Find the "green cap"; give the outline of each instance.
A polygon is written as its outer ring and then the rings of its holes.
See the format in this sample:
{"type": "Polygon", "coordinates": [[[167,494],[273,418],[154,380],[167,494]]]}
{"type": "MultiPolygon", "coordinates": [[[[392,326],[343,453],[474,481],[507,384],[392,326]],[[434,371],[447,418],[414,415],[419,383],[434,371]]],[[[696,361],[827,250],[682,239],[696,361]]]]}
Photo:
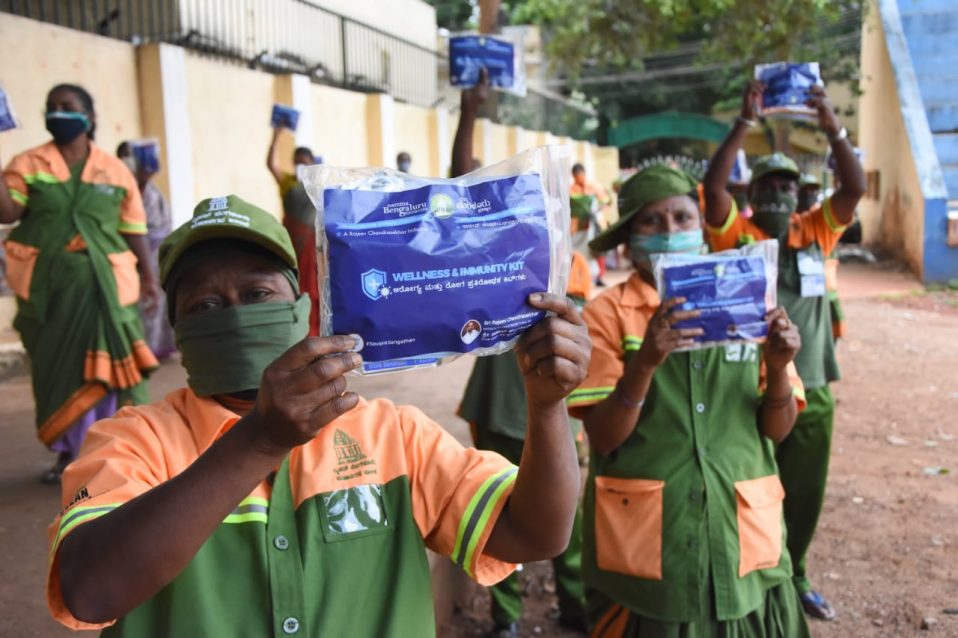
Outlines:
{"type": "Polygon", "coordinates": [[[773,173],[777,173],[786,174],[798,180],[802,174],[794,160],[793,160],[783,153],[777,152],[770,155],[763,156],[756,161],[752,168],[752,172],[751,179],[749,183],[753,184],[764,176],[773,173]]]}
{"type": "Polygon", "coordinates": [[[164,288],[175,264],[189,247],[201,242],[217,239],[235,239],[256,244],[274,254],[293,269],[297,268],[296,255],[288,232],[274,216],[234,195],[204,199],[195,207],[192,219],[179,227],[166,237],[159,248],[160,282],[164,288]]]}
{"type": "Polygon", "coordinates": [[[821,186],[821,182],[819,178],[813,174],[807,173],[802,173],[799,179],[799,187],[810,186],[821,186]]]}
{"type": "Polygon", "coordinates": [[[688,195],[696,189],[697,181],[683,170],[664,165],[653,165],[638,172],[624,182],[618,196],[619,220],[589,243],[589,247],[596,252],[604,252],[612,249],[626,241],[628,237],[628,228],[630,221],[643,207],[652,202],[676,195],[688,195]]]}

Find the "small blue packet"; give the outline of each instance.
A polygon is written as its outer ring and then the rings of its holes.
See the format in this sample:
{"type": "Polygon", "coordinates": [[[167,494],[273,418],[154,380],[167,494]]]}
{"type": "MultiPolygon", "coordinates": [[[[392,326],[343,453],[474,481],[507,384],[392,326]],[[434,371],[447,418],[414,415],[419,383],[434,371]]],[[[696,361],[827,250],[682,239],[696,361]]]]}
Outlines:
{"type": "Polygon", "coordinates": [[[271,116],[271,126],[274,128],[285,128],[295,132],[297,127],[300,114],[299,111],[289,106],[281,104],[274,104],[271,116]]]}
{"type": "Polygon", "coordinates": [[[481,69],[485,68],[488,73],[490,87],[521,96],[526,95],[525,72],[521,57],[521,45],[507,39],[481,35],[458,35],[450,38],[449,51],[450,82],[452,86],[463,88],[472,88],[479,82],[481,69]]]}
{"type": "Polygon", "coordinates": [[[320,314],[323,334],[358,334],[363,340],[361,375],[439,365],[464,354],[483,355],[499,354],[512,348],[520,335],[546,315],[526,303],[533,292],[565,293],[571,259],[569,233],[569,150],[565,147],[539,147],[456,179],[422,178],[387,169],[350,169],[316,165],[300,168],[299,176],[317,209],[317,259],[322,290],[320,314]]]}
{"type": "Polygon", "coordinates": [[[680,310],[700,310],[702,316],[673,324],[677,328],[702,328],[705,334],[694,338],[695,344],[688,349],[697,349],[744,341],[761,342],[767,337],[768,329],[765,315],[777,305],[778,240],[767,240],[747,245],[743,248],[704,255],[665,253],[652,256],[653,268],[660,296],[664,300],[679,297],[687,298],[680,310]]]}
{"type": "Polygon", "coordinates": [[[743,149],[739,149],[736,155],[736,160],[728,179],[728,184],[749,184],[751,177],[751,171],[748,166],[745,152],[743,149]]]}
{"type": "Polygon", "coordinates": [[[8,97],[4,89],[0,86],[0,132],[17,128],[18,124],[17,120],[14,114],[8,97]]]}
{"type": "Polygon", "coordinates": [[[806,101],[811,97],[810,90],[813,86],[823,86],[818,63],[798,63],[778,62],[776,63],[756,65],[754,71],[755,79],[763,82],[766,86],[763,96],[761,114],[767,117],[774,117],[790,119],[815,119],[816,110],[806,105],[806,101]]]}
{"type": "Polygon", "coordinates": [[[160,155],[159,140],[156,138],[145,138],[147,139],[135,140],[130,142],[131,151],[136,161],[138,167],[150,173],[157,173],[160,169],[160,155]]]}

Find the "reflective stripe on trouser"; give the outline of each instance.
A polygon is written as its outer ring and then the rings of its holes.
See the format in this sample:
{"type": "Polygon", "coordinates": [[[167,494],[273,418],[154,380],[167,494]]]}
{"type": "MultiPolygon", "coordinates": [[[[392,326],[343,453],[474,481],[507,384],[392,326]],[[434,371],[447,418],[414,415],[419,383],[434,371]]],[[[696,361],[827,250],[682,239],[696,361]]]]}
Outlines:
{"type": "Polygon", "coordinates": [[[783,485],[785,490],[784,517],[787,530],[787,545],[792,561],[796,588],[802,593],[812,588],[806,573],[806,555],[814,535],[823,506],[828,472],[835,406],[833,394],[828,386],[806,391],[807,407],[799,415],[791,434],[779,445],[776,456],[783,485]]]}

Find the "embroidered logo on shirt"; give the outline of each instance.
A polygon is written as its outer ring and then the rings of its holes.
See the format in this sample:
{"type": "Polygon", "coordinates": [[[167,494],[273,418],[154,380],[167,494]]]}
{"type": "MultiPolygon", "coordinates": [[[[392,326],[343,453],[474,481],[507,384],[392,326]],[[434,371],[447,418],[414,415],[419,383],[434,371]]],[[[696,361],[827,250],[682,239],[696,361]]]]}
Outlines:
{"type": "Polygon", "coordinates": [[[368,458],[356,440],[341,430],[337,429],[334,434],[333,443],[336,456],[338,463],[334,470],[337,480],[341,481],[350,480],[365,475],[373,475],[377,473],[375,461],[368,458]]]}

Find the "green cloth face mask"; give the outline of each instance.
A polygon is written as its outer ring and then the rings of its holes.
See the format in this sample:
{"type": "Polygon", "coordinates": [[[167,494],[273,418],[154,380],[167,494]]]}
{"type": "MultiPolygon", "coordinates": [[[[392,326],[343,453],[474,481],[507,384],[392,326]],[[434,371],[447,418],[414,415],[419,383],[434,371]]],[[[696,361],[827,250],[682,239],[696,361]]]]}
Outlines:
{"type": "Polygon", "coordinates": [[[649,235],[633,233],[629,237],[630,250],[634,261],[651,272],[651,255],[661,253],[684,253],[697,254],[701,253],[704,242],[703,232],[699,229],[672,233],[662,233],[649,235]]]}
{"type": "Polygon", "coordinates": [[[791,215],[796,211],[798,203],[797,195],[790,193],[784,193],[773,191],[763,193],[752,198],[751,203],[753,211],[752,221],[761,229],[772,238],[782,239],[788,231],[791,215]]]}
{"type": "Polygon", "coordinates": [[[188,374],[188,385],[199,397],[226,394],[259,388],[262,374],[266,367],[292,346],[305,338],[309,330],[310,298],[303,294],[296,302],[266,303],[235,306],[202,314],[180,317],[174,327],[175,343],[181,354],[182,362],[188,374]]]}

